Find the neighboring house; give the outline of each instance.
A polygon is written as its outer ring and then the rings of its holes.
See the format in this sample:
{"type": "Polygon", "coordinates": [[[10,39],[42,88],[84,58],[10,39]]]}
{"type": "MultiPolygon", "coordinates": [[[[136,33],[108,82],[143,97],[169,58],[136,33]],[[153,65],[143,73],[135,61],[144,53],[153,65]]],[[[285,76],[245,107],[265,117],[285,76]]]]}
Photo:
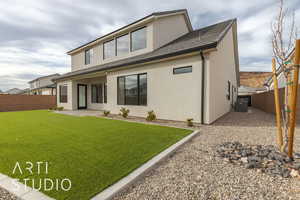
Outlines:
{"type": "Polygon", "coordinates": [[[153,110],[159,119],[163,119],[184,121],[188,118],[193,118],[195,122],[210,124],[223,115],[230,111],[237,98],[237,88],[239,84],[239,68],[236,19],[226,21],[196,30],[192,26],[186,10],[174,10],[176,11],[157,12],[83,45],[68,52],[71,57],[71,67],[72,71],[54,79],[57,84],[58,93],[57,98],[58,105],[70,110],[84,109],[107,110],[114,114],[118,114],[121,107],[125,107],[129,109],[132,116],[146,117],[148,111],[153,110]]]}
{"type": "Polygon", "coordinates": [[[50,75],[37,78],[29,82],[28,82],[30,86],[30,94],[33,95],[56,95],[56,84],[51,80],[54,78],[56,78],[60,76],[60,75],[56,73],[57,74],[52,74],[50,75]]]}
{"type": "Polygon", "coordinates": [[[238,90],[238,95],[239,99],[247,99],[249,107],[252,103],[250,102],[252,101],[251,97],[253,94],[260,93],[266,91],[267,91],[267,89],[264,85],[265,82],[267,78],[271,75],[272,75],[272,72],[240,72],[240,86],[238,90]]]}
{"type": "Polygon", "coordinates": [[[30,95],[30,88],[27,88],[23,90],[21,90],[23,91],[19,94],[30,95]]]}
{"type": "Polygon", "coordinates": [[[14,88],[12,89],[7,90],[4,94],[20,94],[24,91],[18,88],[14,88]]]}

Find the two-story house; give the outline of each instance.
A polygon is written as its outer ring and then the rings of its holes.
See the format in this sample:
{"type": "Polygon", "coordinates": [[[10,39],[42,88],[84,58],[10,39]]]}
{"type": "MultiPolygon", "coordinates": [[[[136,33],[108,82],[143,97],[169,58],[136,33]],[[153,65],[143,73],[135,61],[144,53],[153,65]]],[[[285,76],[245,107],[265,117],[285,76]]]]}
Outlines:
{"type": "Polygon", "coordinates": [[[34,95],[56,95],[56,83],[55,83],[51,80],[60,76],[60,75],[56,73],[57,74],[53,74],[46,76],[40,77],[28,82],[30,86],[30,90],[29,94],[34,95]]]}
{"type": "Polygon", "coordinates": [[[58,105],[70,110],[83,109],[108,110],[114,114],[118,114],[121,107],[125,107],[129,109],[132,116],[146,117],[148,111],[153,110],[159,119],[163,119],[184,121],[188,118],[193,118],[195,122],[209,124],[226,113],[229,112],[236,99],[239,82],[239,68],[237,34],[237,24],[235,19],[226,21],[196,30],[193,29],[187,10],[180,10],[161,12],[156,12],[68,52],[71,57],[71,71],[56,78],[58,94],[57,99],[58,105]]]}

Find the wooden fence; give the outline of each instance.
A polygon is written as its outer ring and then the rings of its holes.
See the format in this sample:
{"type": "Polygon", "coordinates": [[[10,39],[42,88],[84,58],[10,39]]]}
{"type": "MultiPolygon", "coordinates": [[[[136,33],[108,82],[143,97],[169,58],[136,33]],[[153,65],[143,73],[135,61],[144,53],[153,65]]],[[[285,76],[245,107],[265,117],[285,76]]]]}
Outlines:
{"type": "MultiPolygon", "coordinates": [[[[271,91],[265,92],[252,95],[252,106],[259,109],[269,113],[274,113],[275,115],[275,107],[274,94],[273,90],[271,91]]],[[[283,108],[284,96],[284,88],[280,88],[279,90],[280,104],[282,108],[281,109],[283,108]]],[[[296,121],[300,121],[300,95],[298,95],[297,102],[297,111],[298,115],[296,119],[298,120],[296,121]]],[[[300,94],[300,87],[298,90],[298,94],[300,94]]]]}
{"type": "Polygon", "coordinates": [[[50,95],[16,95],[0,94],[0,112],[9,111],[33,110],[42,109],[47,109],[52,108],[57,105],[56,104],[56,96],[50,95]]]}

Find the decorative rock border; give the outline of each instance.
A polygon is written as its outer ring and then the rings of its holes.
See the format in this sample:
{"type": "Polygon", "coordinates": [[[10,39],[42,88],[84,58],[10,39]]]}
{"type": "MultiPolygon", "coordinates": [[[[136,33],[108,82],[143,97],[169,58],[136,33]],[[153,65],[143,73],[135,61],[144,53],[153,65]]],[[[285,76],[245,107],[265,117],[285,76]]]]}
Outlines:
{"type": "Polygon", "coordinates": [[[271,145],[244,145],[238,142],[227,142],[217,146],[217,150],[216,151],[219,157],[223,158],[226,161],[235,164],[241,165],[248,169],[256,169],[261,172],[271,175],[276,175],[280,176],[284,178],[296,177],[300,177],[300,159],[291,160],[287,155],[282,153],[277,150],[277,148],[271,145]]]}
{"type": "Polygon", "coordinates": [[[0,173],[0,187],[1,187],[14,195],[19,199],[17,200],[53,200],[55,199],[51,198],[44,194],[25,185],[21,183],[16,181],[16,180],[5,175],[0,173]],[[15,190],[17,185],[19,189],[15,190]]]}
{"type": "Polygon", "coordinates": [[[111,199],[138,180],[143,177],[146,173],[147,172],[152,169],[159,163],[167,158],[179,148],[186,143],[195,137],[199,132],[197,129],[196,131],[195,131],[178,142],[174,144],[144,164],[140,167],[135,170],[127,176],[123,178],[111,186],[107,188],[97,195],[90,200],[107,200],[111,199]]]}

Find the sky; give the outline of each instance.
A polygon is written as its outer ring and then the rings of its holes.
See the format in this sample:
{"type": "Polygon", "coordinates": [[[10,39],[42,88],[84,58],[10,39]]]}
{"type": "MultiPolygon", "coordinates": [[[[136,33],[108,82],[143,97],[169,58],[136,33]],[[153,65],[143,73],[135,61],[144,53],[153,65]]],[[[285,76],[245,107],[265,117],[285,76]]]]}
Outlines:
{"type": "MultiPolygon", "coordinates": [[[[194,30],[199,28],[229,19],[238,18],[238,33],[240,64],[240,71],[271,71],[270,61],[272,57],[270,24],[278,10],[278,0],[201,0],[110,0],[39,0],[11,0],[7,1],[1,0],[0,5],[0,90],[4,91],[15,87],[23,89],[29,87],[28,81],[38,77],[55,73],[65,73],[70,71],[70,58],[66,52],[83,44],[141,18],[153,12],[187,8],[194,30]]],[[[296,19],[300,29],[300,5],[299,0],[286,0],[286,5],[290,10],[295,9],[296,19]]]]}

